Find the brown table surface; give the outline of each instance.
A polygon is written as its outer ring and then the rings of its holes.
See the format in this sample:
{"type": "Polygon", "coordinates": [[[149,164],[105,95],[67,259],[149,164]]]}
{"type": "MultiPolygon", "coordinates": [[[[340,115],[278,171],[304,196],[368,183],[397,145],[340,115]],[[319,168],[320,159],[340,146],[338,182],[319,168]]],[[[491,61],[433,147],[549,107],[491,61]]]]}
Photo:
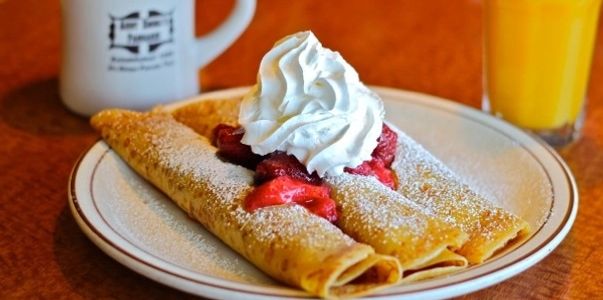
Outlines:
{"type": "MultiPolygon", "coordinates": [[[[96,247],[78,228],[67,206],[67,183],[71,169],[78,156],[98,139],[85,119],[72,114],[63,107],[57,91],[57,80],[60,58],[60,1],[42,0],[0,0],[0,298],[108,298],[182,298],[188,296],[137,274],[116,262],[96,247]]],[[[326,46],[339,51],[357,70],[365,83],[419,91],[440,96],[478,108],[481,97],[481,0],[330,1],[302,0],[291,1],[259,0],[256,14],[250,27],[230,49],[201,72],[202,87],[205,91],[253,84],[260,58],[279,37],[304,29],[312,29],[326,46]]],[[[464,297],[477,299],[552,298],[595,298],[603,294],[603,230],[603,85],[603,28],[600,27],[589,92],[588,114],[582,140],[559,151],[573,171],[580,189],[580,209],[573,229],[561,245],[540,263],[513,278],[464,297]]],[[[198,2],[197,33],[203,33],[220,22],[232,5],[232,1],[206,0],[198,2]]]]}

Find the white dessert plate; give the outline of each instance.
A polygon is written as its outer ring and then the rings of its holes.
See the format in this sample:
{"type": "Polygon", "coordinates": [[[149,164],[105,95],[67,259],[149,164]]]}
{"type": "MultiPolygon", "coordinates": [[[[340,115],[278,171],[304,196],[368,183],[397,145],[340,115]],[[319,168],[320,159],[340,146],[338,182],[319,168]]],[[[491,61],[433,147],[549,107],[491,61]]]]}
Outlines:
{"type": "MultiPolygon", "coordinates": [[[[390,288],[367,297],[376,299],[403,298],[447,298],[464,294],[491,286],[525,270],[545,257],[561,242],[571,228],[578,209],[578,191],[570,170],[559,156],[543,142],[504,122],[474,109],[433,96],[388,88],[372,87],[384,99],[388,121],[406,132],[442,160],[477,190],[529,222],[533,230],[532,236],[524,243],[497,255],[484,263],[448,276],[390,288]]],[[[69,201],[72,212],[82,230],[102,250],[121,263],[144,276],[174,288],[205,297],[226,299],[307,298],[312,297],[302,291],[281,284],[272,280],[191,219],[165,196],[132,171],[103,141],[99,141],[85,153],[73,169],[69,185],[69,201]]],[[[241,96],[248,88],[237,88],[208,93],[190,100],[174,104],[172,108],[194,100],[241,96]]]]}

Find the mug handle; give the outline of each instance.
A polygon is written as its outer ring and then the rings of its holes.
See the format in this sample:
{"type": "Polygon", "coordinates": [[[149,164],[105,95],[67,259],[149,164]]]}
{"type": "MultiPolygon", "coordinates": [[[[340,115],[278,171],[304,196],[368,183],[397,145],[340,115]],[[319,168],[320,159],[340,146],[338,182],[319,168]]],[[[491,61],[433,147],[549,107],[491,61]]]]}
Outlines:
{"type": "Polygon", "coordinates": [[[195,50],[198,68],[201,68],[218,56],[238,38],[249,24],[255,12],[256,0],[236,0],[235,5],[232,11],[225,21],[218,27],[209,33],[200,38],[198,38],[195,44],[195,50]]]}

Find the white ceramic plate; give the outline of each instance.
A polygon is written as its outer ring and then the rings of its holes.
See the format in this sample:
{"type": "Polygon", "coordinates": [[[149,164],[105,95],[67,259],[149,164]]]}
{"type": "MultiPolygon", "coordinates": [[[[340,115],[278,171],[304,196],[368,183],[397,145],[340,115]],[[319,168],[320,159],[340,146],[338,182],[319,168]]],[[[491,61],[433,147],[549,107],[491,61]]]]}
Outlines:
{"type": "MultiPolygon", "coordinates": [[[[386,88],[373,87],[384,99],[389,121],[408,133],[447,164],[480,192],[489,196],[499,204],[527,220],[533,228],[533,234],[528,241],[479,265],[449,276],[394,287],[373,295],[368,298],[447,298],[467,293],[493,285],[523,271],[541,260],[559,244],[571,228],[578,208],[578,192],[573,178],[567,166],[553,150],[542,142],[506,123],[474,109],[428,95],[386,88]]],[[[69,185],[69,200],[73,215],[84,232],[96,245],[113,258],[144,276],[183,291],[212,298],[232,299],[237,298],[309,298],[308,294],[273,281],[189,218],[167,198],[138,176],[104,143],[104,142],[100,141],[85,153],[74,168],[69,185]]],[[[212,98],[241,96],[248,88],[238,88],[205,94],[190,101],[212,98]]]]}

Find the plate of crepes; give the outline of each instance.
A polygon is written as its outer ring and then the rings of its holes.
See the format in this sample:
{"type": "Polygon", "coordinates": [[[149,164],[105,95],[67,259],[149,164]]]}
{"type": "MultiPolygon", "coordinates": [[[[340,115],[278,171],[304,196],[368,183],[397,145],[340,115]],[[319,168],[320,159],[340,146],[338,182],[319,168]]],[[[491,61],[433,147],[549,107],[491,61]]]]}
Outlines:
{"type": "Polygon", "coordinates": [[[84,154],[74,168],[69,185],[71,212],[86,235],[108,255],[144,276],[180,290],[205,297],[225,299],[344,298],[449,298],[490,286],[528,269],[550,253],[569,232],[577,212],[578,194],[571,172],[557,153],[541,141],[500,120],[476,110],[432,96],[389,88],[364,86],[355,70],[336,52],[324,48],[310,31],[290,35],[277,42],[261,60],[256,86],[222,90],[144,112],[108,108],[92,117],[91,124],[103,138],[84,154]]]}

